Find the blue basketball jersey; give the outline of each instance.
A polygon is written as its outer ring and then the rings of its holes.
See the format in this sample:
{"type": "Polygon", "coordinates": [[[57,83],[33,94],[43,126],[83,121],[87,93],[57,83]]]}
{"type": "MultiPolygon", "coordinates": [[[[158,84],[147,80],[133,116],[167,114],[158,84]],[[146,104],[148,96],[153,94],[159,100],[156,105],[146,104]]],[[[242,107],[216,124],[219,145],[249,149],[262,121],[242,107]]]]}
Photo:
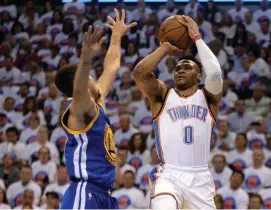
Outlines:
{"type": "Polygon", "coordinates": [[[69,111],[69,107],[73,99],[68,99],[66,103],[66,108],[64,113],[62,117],[62,125],[67,135],[68,139],[65,146],[65,155],[67,168],[69,175],[71,181],[87,181],[97,185],[103,188],[108,190],[113,187],[113,183],[115,179],[115,145],[113,135],[110,124],[110,120],[106,115],[101,105],[96,103],[97,110],[96,115],[93,119],[87,126],[85,129],[79,131],[75,131],[67,127],[68,118],[70,113],[69,111]]]}

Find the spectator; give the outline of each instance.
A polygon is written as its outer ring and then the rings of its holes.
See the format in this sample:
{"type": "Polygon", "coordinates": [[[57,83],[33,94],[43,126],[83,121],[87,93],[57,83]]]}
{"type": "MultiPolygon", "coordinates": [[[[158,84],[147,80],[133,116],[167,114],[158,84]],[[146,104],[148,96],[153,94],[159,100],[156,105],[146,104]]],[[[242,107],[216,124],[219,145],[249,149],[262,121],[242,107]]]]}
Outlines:
{"type": "Polygon", "coordinates": [[[211,168],[210,171],[214,181],[216,190],[224,186],[227,186],[229,182],[232,171],[231,169],[227,167],[226,157],[225,156],[221,154],[218,154],[214,156],[212,160],[214,168],[211,168]]]}
{"type": "Polygon", "coordinates": [[[12,208],[8,205],[5,191],[4,189],[0,188],[0,209],[10,209],[12,208]]]}
{"type": "Polygon", "coordinates": [[[3,165],[0,169],[0,178],[3,179],[6,188],[7,188],[12,184],[20,179],[20,172],[18,168],[16,167],[14,157],[8,154],[5,154],[3,158],[3,165]]]}
{"type": "Polygon", "coordinates": [[[217,138],[218,140],[218,148],[222,150],[223,151],[227,151],[231,150],[235,147],[234,142],[234,141],[236,137],[236,133],[235,133],[231,131],[230,130],[229,122],[225,119],[224,121],[223,119],[219,121],[218,126],[217,138]]]}
{"type": "Polygon", "coordinates": [[[150,153],[147,149],[146,151],[146,141],[143,134],[141,133],[136,133],[132,135],[130,140],[128,144],[129,151],[128,156],[128,160],[126,161],[136,169],[140,169],[138,168],[149,163],[150,161],[150,153]]]}
{"type": "Polygon", "coordinates": [[[196,18],[198,10],[201,6],[197,1],[198,0],[190,0],[188,4],[185,6],[184,10],[184,14],[193,18],[196,18]]]}
{"type": "Polygon", "coordinates": [[[270,209],[271,207],[271,188],[265,188],[267,189],[263,189],[259,191],[259,195],[261,196],[262,200],[262,207],[265,209],[270,209]]]}
{"type": "Polygon", "coordinates": [[[25,189],[23,193],[22,201],[22,205],[20,205],[14,208],[15,209],[39,209],[34,203],[34,191],[30,189],[25,189]]]}
{"type": "Polygon", "coordinates": [[[235,35],[233,41],[233,46],[236,46],[238,44],[245,46],[247,45],[247,33],[245,25],[241,23],[238,23],[236,29],[235,35]]]}
{"type": "MultiPolygon", "coordinates": [[[[175,8],[174,1],[172,0],[168,0],[166,4],[166,8],[160,10],[157,14],[160,24],[161,23],[167,18],[173,15],[176,15],[178,10],[178,9],[175,8]]],[[[189,11],[185,9],[185,10],[184,14],[188,15],[189,11]]],[[[189,9],[189,6],[185,6],[188,7],[189,9]]],[[[193,3],[194,0],[192,0],[193,3]]]]}
{"type": "Polygon", "coordinates": [[[216,4],[213,0],[209,0],[207,3],[206,7],[205,8],[205,19],[211,23],[213,24],[214,23],[219,23],[221,22],[222,16],[218,9],[216,4]]]}
{"type": "Polygon", "coordinates": [[[149,17],[152,12],[153,12],[152,9],[145,4],[144,0],[139,0],[137,6],[137,8],[132,11],[132,16],[136,18],[135,20],[140,23],[145,23],[146,21],[149,17]]]}
{"type": "Polygon", "coordinates": [[[118,146],[128,146],[128,142],[132,135],[138,131],[132,126],[130,122],[130,117],[128,116],[130,115],[124,114],[120,116],[120,129],[116,131],[115,135],[114,136],[115,140],[115,144],[118,146]]]}
{"type": "Polygon", "coordinates": [[[271,177],[271,169],[270,169],[265,166],[264,165],[264,155],[263,151],[259,149],[255,149],[253,152],[253,159],[252,166],[244,170],[245,178],[245,180],[244,187],[247,192],[257,192],[263,188],[271,185],[270,178],[268,177],[271,177]]]}
{"type": "MultiPolygon", "coordinates": [[[[268,17],[270,18],[271,16],[271,10],[269,7],[268,9],[269,3],[269,1],[267,0],[262,0],[261,4],[259,9],[255,11],[253,15],[255,20],[255,21],[259,21],[260,18],[264,17],[268,17]]],[[[270,22],[271,19],[269,19],[270,22]]]]}
{"type": "Polygon", "coordinates": [[[51,1],[49,0],[48,0],[44,1],[44,3],[43,14],[40,16],[39,21],[41,23],[45,26],[48,26],[51,22],[53,14],[54,8],[51,6],[53,6],[51,1]]]}
{"type": "Polygon", "coordinates": [[[266,17],[261,17],[259,21],[260,25],[260,29],[257,34],[257,40],[258,44],[262,45],[263,47],[267,47],[269,44],[271,39],[270,38],[271,27],[270,26],[270,18],[266,17]]]}
{"type": "Polygon", "coordinates": [[[124,174],[123,179],[124,177],[124,188],[117,190],[112,193],[112,196],[117,198],[118,200],[118,204],[119,208],[123,209],[130,208],[144,208],[148,205],[146,205],[144,196],[143,192],[138,189],[135,186],[134,188],[135,182],[135,173],[132,171],[126,171],[124,174]]]}
{"type": "Polygon", "coordinates": [[[238,133],[235,140],[235,149],[231,151],[227,154],[227,161],[235,171],[241,171],[251,166],[252,162],[252,151],[247,148],[248,140],[247,142],[247,137],[245,133],[238,133]]]}
{"type": "Polygon", "coordinates": [[[59,209],[60,205],[60,200],[62,199],[60,199],[58,194],[55,192],[47,192],[46,195],[46,204],[41,207],[44,209],[59,209]]]}
{"type": "Polygon", "coordinates": [[[258,194],[254,193],[250,195],[249,205],[248,209],[262,209],[262,202],[263,204],[261,196],[258,194]]]}
{"type": "Polygon", "coordinates": [[[266,137],[265,132],[266,132],[265,128],[265,124],[264,120],[260,117],[257,117],[260,119],[255,119],[252,123],[250,127],[251,127],[251,130],[247,132],[248,142],[248,148],[252,150],[257,149],[263,149],[264,145],[266,145],[266,137]]]}
{"type": "Polygon", "coordinates": [[[223,151],[217,147],[217,135],[214,131],[212,134],[211,141],[210,150],[209,163],[209,167],[212,168],[213,166],[213,165],[212,161],[214,156],[218,154],[220,154],[224,156],[226,156],[227,153],[223,151]]]}
{"type": "Polygon", "coordinates": [[[224,70],[228,68],[228,66],[227,59],[228,61],[227,53],[222,49],[223,45],[220,40],[217,39],[210,42],[210,48],[217,58],[219,62],[222,69],[224,70]]]}
{"type": "Polygon", "coordinates": [[[245,13],[245,17],[244,24],[247,31],[251,33],[255,33],[255,30],[256,32],[259,28],[259,26],[257,25],[253,16],[253,12],[251,11],[249,11],[245,13]]]}
{"type": "Polygon", "coordinates": [[[17,84],[21,82],[21,71],[17,68],[14,66],[13,59],[11,56],[6,56],[4,62],[4,67],[0,69],[0,78],[1,82],[0,84],[2,85],[17,84]]]}
{"type": "Polygon", "coordinates": [[[219,112],[223,114],[227,115],[232,112],[232,110],[234,107],[234,105],[238,98],[236,94],[232,91],[230,87],[231,83],[230,80],[225,79],[223,82],[222,97],[222,101],[220,103],[220,107],[219,112]]]}
{"type": "Polygon", "coordinates": [[[235,104],[235,107],[236,111],[230,114],[227,119],[229,123],[232,130],[232,131],[237,132],[245,132],[253,120],[254,119],[254,115],[248,112],[246,112],[245,102],[241,99],[238,99],[235,104]]]}
{"type": "Polygon", "coordinates": [[[32,172],[31,167],[26,165],[21,168],[20,177],[20,181],[18,181],[10,185],[7,190],[7,198],[9,203],[12,207],[20,205],[23,203],[23,194],[26,189],[33,190],[34,194],[34,203],[36,206],[39,202],[39,199],[41,195],[41,190],[40,186],[33,181],[32,180],[32,172]]]}
{"type": "Polygon", "coordinates": [[[244,7],[243,8],[243,4],[242,0],[236,0],[235,3],[235,8],[229,10],[228,13],[229,14],[230,14],[233,20],[237,23],[239,23],[243,21],[244,20],[244,16],[247,11],[248,13],[248,9],[244,7]]]}
{"type": "Polygon", "coordinates": [[[56,179],[56,175],[57,171],[56,163],[50,160],[50,151],[46,146],[45,148],[44,146],[40,148],[38,152],[38,160],[33,163],[32,164],[31,166],[33,173],[34,178],[36,182],[40,185],[42,189],[46,189],[45,188],[49,183],[53,183],[56,179]]]}
{"type": "Polygon", "coordinates": [[[216,192],[223,197],[224,201],[224,209],[247,209],[248,207],[249,201],[249,197],[247,193],[242,187],[242,186],[244,179],[244,174],[241,172],[233,172],[230,178],[230,184],[221,188],[216,192]]]}
{"type": "Polygon", "coordinates": [[[8,122],[8,119],[6,114],[2,112],[0,114],[0,132],[4,134],[6,133],[7,129],[13,126],[12,124],[8,122]]]}
{"type": "Polygon", "coordinates": [[[2,112],[3,112],[7,115],[8,119],[8,121],[12,123],[13,124],[15,124],[16,120],[17,114],[14,110],[15,105],[15,101],[14,98],[10,97],[6,97],[5,102],[4,100],[3,108],[2,112]]]}
{"type": "Polygon", "coordinates": [[[62,31],[63,23],[62,25],[63,19],[62,13],[58,10],[55,10],[52,16],[51,24],[47,27],[46,33],[51,35],[53,39],[54,40],[57,35],[62,31]]]}

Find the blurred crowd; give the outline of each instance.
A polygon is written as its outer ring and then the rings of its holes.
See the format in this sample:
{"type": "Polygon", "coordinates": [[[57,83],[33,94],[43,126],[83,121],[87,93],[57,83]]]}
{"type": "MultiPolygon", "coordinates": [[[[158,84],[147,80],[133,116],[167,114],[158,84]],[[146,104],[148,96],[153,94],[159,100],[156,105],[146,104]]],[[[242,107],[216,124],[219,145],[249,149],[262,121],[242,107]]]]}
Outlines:
{"type": "MultiPolygon", "coordinates": [[[[193,0],[183,7],[169,1],[159,9],[150,7],[140,0],[136,6],[129,7],[120,1],[115,5],[117,9],[126,8],[126,22],[137,21],[138,25],[123,38],[121,67],[111,92],[106,101],[106,109],[111,121],[117,148],[117,160],[115,191],[111,195],[118,198],[119,208],[148,208],[150,197],[149,181],[148,174],[159,161],[156,153],[155,140],[149,103],[135,85],[131,73],[136,64],[159,46],[159,24],[169,16],[177,14],[185,14],[194,18],[198,24],[203,38],[219,60],[224,75],[223,98],[219,108],[220,112],[213,133],[211,143],[210,168],[217,191],[215,201],[217,208],[271,209],[271,82],[271,11],[268,0],[264,0],[253,10],[244,6],[241,0],[237,0],[230,10],[219,7],[212,1],[203,4],[193,0]]],[[[64,65],[70,63],[79,63],[81,50],[82,34],[87,30],[89,25],[105,25],[108,15],[115,17],[112,8],[97,4],[85,4],[74,0],[70,3],[65,3],[62,8],[56,8],[52,1],[44,1],[43,8],[36,7],[33,0],[26,0],[22,11],[8,0],[2,0],[0,8],[0,162],[0,209],[16,208],[21,209],[37,208],[46,209],[58,209],[63,194],[70,184],[65,166],[64,149],[66,137],[60,123],[66,100],[54,84],[54,77],[57,70],[64,65]]],[[[167,57],[161,61],[156,71],[156,76],[170,87],[174,87],[173,72],[179,58],[167,57]]],[[[96,81],[103,72],[103,59],[108,48],[110,33],[105,27],[106,40],[99,55],[94,59],[91,75],[96,81]]],[[[197,56],[197,49],[193,46],[185,51],[185,55],[197,56]]]]}

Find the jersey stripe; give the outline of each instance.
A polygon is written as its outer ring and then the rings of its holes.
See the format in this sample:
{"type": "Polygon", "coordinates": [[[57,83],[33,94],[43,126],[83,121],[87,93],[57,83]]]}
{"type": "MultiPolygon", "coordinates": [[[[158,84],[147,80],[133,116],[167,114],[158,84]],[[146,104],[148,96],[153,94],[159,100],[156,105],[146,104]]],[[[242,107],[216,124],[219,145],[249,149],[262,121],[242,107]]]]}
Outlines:
{"type": "Polygon", "coordinates": [[[157,148],[158,156],[160,160],[160,161],[164,163],[164,156],[162,147],[161,143],[159,126],[159,122],[160,121],[157,120],[153,121],[155,136],[157,148]]]}
{"type": "Polygon", "coordinates": [[[74,153],[73,163],[74,165],[74,170],[75,176],[76,178],[80,178],[80,167],[78,163],[79,163],[80,151],[81,142],[79,136],[80,135],[74,135],[75,138],[77,142],[77,146],[74,153]]]}
{"type": "Polygon", "coordinates": [[[82,175],[83,179],[86,180],[88,179],[88,176],[86,168],[87,156],[87,151],[88,139],[86,135],[87,134],[83,134],[79,136],[81,137],[81,140],[83,141],[82,150],[81,156],[82,154],[80,165],[81,165],[82,175]]]}
{"type": "Polygon", "coordinates": [[[73,209],[77,209],[76,210],[79,208],[79,202],[80,194],[81,182],[79,182],[76,189],[76,193],[74,201],[73,209]]]}
{"type": "Polygon", "coordinates": [[[80,210],[84,210],[85,209],[86,197],[86,186],[87,182],[84,182],[82,186],[82,189],[80,197],[81,196],[80,210]]]}

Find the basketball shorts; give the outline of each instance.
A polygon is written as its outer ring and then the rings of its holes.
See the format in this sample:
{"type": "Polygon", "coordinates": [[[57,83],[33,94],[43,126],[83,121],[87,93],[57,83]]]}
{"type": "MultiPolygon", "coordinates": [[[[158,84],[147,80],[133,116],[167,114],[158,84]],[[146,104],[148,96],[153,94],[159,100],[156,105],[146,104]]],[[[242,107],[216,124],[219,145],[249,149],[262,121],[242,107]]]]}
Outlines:
{"type": "Polygon", "coordinates": [[[81,181],[83,182],[72,182],[71,184],[65,193],[63,197],[61,202],[60,209],[118,209],[118,205],[117,200],[116,198],[110,196],[108,191],[106,191],[90,183],[81,181]]]}
{"type": "Polygon", "coordinates": [[[154,206],[152,202],[155,202],[155,197],[161,195],[170,195],[174,197],[176,201],[178,209],[216,209],[214,201],[215,191],[215,186],[211,175],[208,169],[208,166],[204,167],[199,167],[195,168],[189,167],[183,167],[172,165],[166,164],[157,166],[150,172],[151,190],[151,207],[154,206]]]}

